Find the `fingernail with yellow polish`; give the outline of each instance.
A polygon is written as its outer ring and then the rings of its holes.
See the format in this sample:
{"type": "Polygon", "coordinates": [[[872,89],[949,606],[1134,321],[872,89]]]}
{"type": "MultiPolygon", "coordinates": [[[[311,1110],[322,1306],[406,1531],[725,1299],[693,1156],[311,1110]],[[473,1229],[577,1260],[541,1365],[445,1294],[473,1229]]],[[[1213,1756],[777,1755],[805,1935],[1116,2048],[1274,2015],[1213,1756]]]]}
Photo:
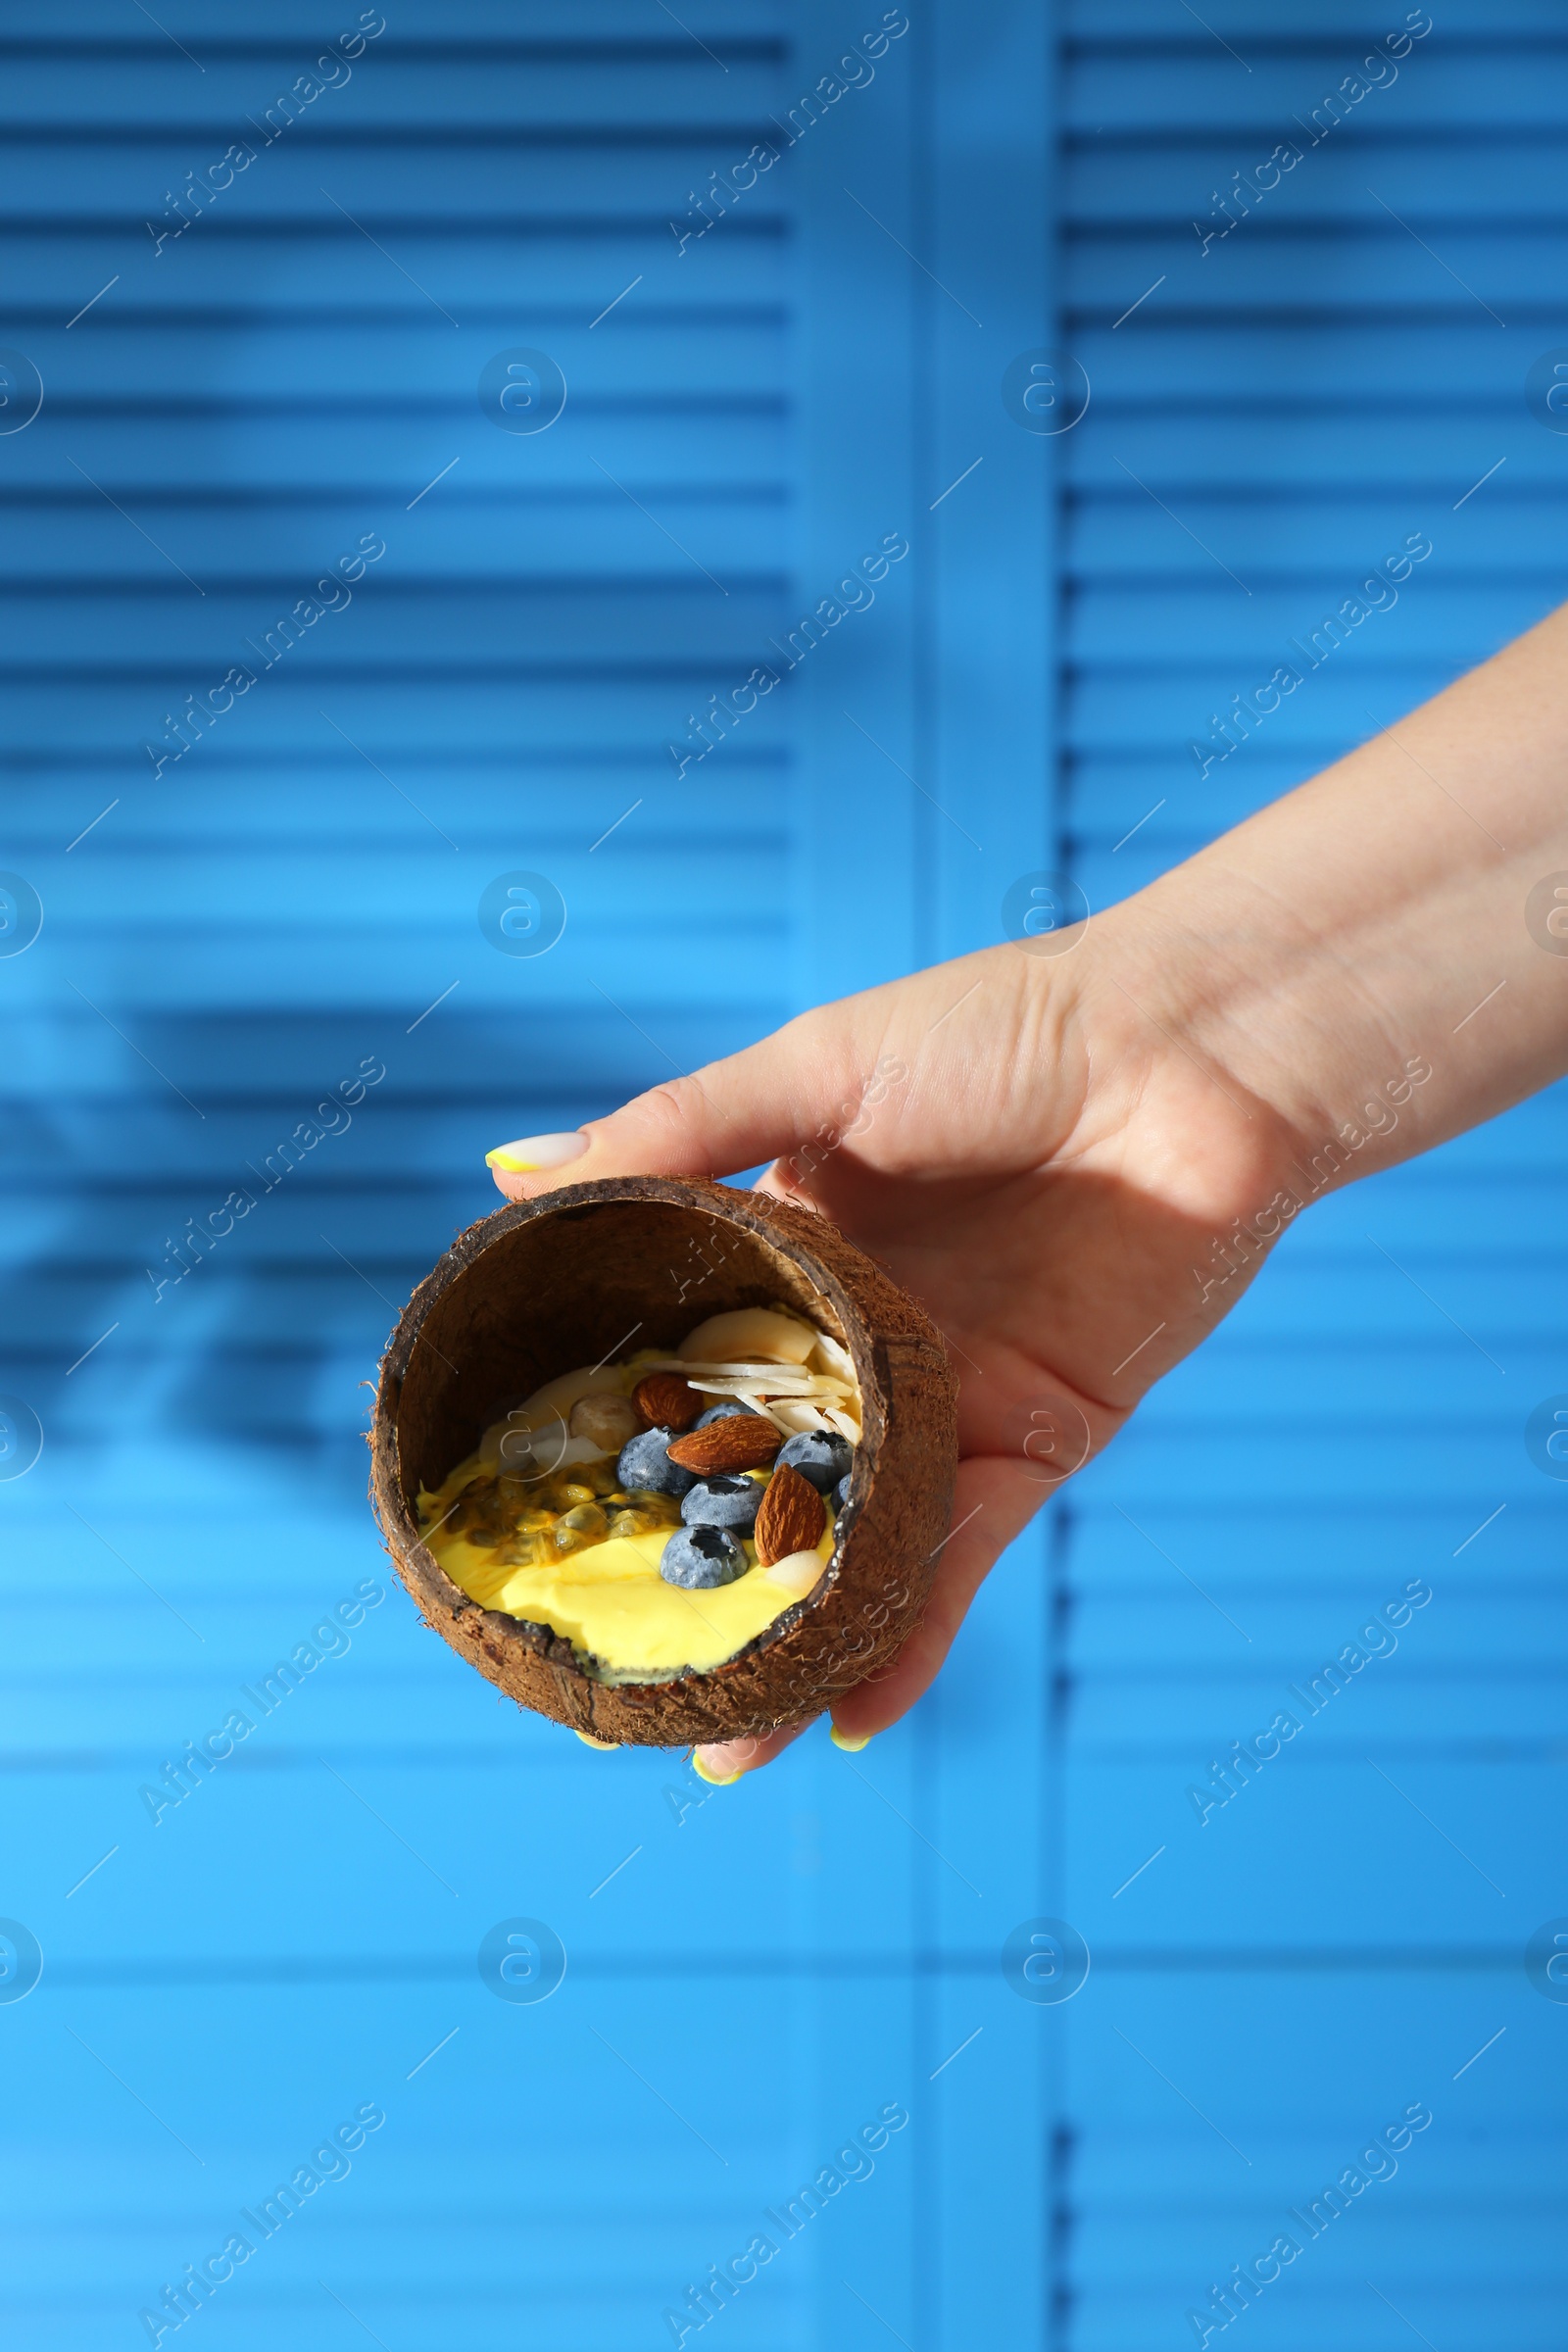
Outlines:
{"type": "Polygon", "coordinates": [[[843,1732],[835,1725],[830,1728],[830,1739],[835,1747],[846,1753],[858,1753],[868,1745],[873,1735],[856,1736],[843,1732]]]}
{"type": "Polygon", "coordinates": [[[724,1776],[717,1775],[708,1769],[704,1762],[700,1753],[694,1753],[692,1760],[693,1768],[699,1777],[710,1786],[719,1788],[732,1785],[744,1775],[739,1770],[724,1776]]]}
{"type": "Polygon", "coordinates": [[[605,1752],[615,1751],[619,1743],[600,1740],[574,1727],[574,1735],[586,1745],[593,1749],[605,1752]]]}
{"type": "Polygon", "coordinates": [[[487,1166],[512,1173],[530,1173],[552,1169],[567,1163],[588,1151],[588,1138],[580,1131],[546,1134],[514,1141],[494,1149],[485,1155],[487,1166]]]}

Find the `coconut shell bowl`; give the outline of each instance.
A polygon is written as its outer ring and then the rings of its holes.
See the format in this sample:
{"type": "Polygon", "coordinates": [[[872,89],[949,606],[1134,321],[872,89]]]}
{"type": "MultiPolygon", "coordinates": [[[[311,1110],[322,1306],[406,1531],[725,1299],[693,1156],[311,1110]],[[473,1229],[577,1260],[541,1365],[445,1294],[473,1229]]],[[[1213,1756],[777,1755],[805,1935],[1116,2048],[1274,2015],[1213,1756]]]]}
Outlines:
{"type": "MultiPolygon", "coordinates": [[[[956,1459],[956,1388],[942,1339],[918,1304],[822,1217],[763,1195],[692,1179],[615,1178],[567,1188],[501,1208],[466,1230],[411,1297],[382,1360],[371,1434],[371,1498],[395,1569],[430,1628],[514,1700],[600,1743],[670,1747],[761,1735],[809,1720],[892,1659],[920,1619],[949,1524],[956,1459]],[[744,1631],[734,1653],[684,1665],[634,1672],[586,1645],[579,1621],[560,1627],[473,1597],[442,1564],[435,1501],[502,1426],[523,1429],[520,1446],[543,1448],[539,1412],[517,1404],[584,1366],[597,1383],[582,1428],[611,1431],[601,1455],[558,1414],[564,1471],[536,1451],[521,1464],[536,1486],[478,1478],[449,1511],[492,1509],[494,1490],[561,1495],[561,1479],[586,1478],[577,1509],[490,1558],[531,1559],[527,1546],[643,1530],[644,1552],[658,1563],[671,1531],[695,1565],[689,1577],[656,1565],[648,1588],[667,1613],[670,1585],[726,1580],[731,1591],[678,1595],[710,1619],[767,1574],[769,1526],[820,1526],[776,1573],[798,1581],[762,1601],[778,1611],[756,1633],[744,1631]],[[802,1365],[773,1376],[789,1396],[811,1398],[829,1414],[736,1386],[758,1368],[684,1362],[678,1350],[707,1332],[754,1336],[776,1327],[795,1337],[802,1365]],[[700,1483],[668,1463],[746,1453],[734,1415],[774,1412],[744,1430],[781,1461],[700,1483]],[[710,1489],[716,1514],[753,1511],[756,1541],[687,1522],[710,1489]],[[644,1427],[650,1415],[681,1427],[665,1397],[709,1408],[688,1438],[644,1427]],[[641,1469],[650,1447],[664,1471],[665,1494],[627,1492],[662,1480],[641,1469]],[[619,1377],[608,1406],[597,1390],[619,1377]]],[[[540,1589],[523,1569],[508,1597],[540,1589]]],[[[490,1598],[512,1571],[491,1569],[490,1598]]]]}

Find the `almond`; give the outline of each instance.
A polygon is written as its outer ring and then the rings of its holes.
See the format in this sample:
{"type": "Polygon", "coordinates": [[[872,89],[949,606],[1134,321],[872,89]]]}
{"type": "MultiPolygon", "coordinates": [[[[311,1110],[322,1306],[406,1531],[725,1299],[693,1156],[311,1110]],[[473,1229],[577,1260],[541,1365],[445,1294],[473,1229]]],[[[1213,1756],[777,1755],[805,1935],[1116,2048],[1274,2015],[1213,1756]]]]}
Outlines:
{"type": "Polygon", "coordinates": [[[704,1408],[704,1397],[679,1376],[668,1373],[657,1373],[645,1377],[635,1388],[633,1400],[649,1427],[669,1427],[677,1432],[689,1430],[704,1408]]]}
{"type": "Polygon", "coordinates": [[[670,1461],[702,1477],[760,1468],[770,1464],[784,1442],[781,1432],[764,1416],[747,1413],[722,1418],[674,1441],[667,1449],[670,1461]]]}
{"type": "Polygon", "coordinates": [[[815,1488],[793,1466],[785,1464],[775,1469],[766,1487],[757,1516],[755,1535],[759,1564],[764,1569],[796,1553],[814,1550],[823,1531],[824,1504],[815,1488]]]}

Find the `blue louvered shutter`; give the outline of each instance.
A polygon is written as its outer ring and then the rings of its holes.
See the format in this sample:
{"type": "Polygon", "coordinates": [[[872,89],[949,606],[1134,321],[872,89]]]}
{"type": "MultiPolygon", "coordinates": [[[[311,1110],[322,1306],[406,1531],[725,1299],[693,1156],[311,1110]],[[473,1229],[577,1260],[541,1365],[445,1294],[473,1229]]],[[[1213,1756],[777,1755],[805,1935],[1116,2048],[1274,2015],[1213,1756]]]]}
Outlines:
{"type": "MultiPolygon", "coordinates": [[[[44,1453],[1,1488],[12,1627],[12,1829],[1,1992],[43,1951],[38,1997],[1,2007],[13,2092],[16,2328],[96,2349],[240,2232],[254,2250],[211,2297],[224,2341],[335,2346],[347,2334],[582,2346],[669,2340],[662,2311],[768,2229],[781,2248],[726,2326],[791,2344],[949,2326],[999,2218],[1024,2254],[979,2293],[987,2328],[1026,2335],[1040,2305],[1042,2165],[1031,2017],[997,1995],[996,1935],[1036,1901],[1035,1764],[1005,1817],[983,1800],[1003,1744],[974,1742],[990,1669],[972,1645],[920,1722],[855,1765],[815,1746],[734,1805],[672,1757],[601,1758],[510,1709],[416,1628],[364,1508],[363,1391],[398,1303],[458,1227],[492,1204],[483,1150],[577,1118],[760,1034],[804,1004],[993,937],[1003,890],[1049,851],[1052,462],[1000,405],[1003,369],[1048,335],[1050,67],[1044,25],[1020,5],[985,25],[814,5],[415,5],[357,13],[20,1],[5,24],[6,393],[0,485],[6,541],[7,931],[42,903],[42,934],[0,965],[10,1043],[4,1445],[44,1453]],[[482,1936],[518,1916],[559,1933],[569,1968],[547,2006],[492,1999],[474,1965],[482,1936]],[[798,624],[889,539],[905,546],[869,605],[795,659],[798,624]],[[329,2135],[368,2104],[387,2118],[286,2223],[273,2188],[335,2170],[329,2135]],[[834,2207],[787,2241],[789,2200],[837,2164],[834,2207]],[[739,721],[711,717],[767,662],[781,684],[739,721]],[[906,2113],[860,2180],[853,2142],[906,2113]],[[967,2149],[981,2116],[1001,2169],[981,2179],[967,2149]],[[738,166],[768,141],[779,159],[748,188],[738,166]],[[499,952],[560,920],[548,954],[499,952]]],[[[1026,1738],[1039,1722],[1043,1625],[1030,1564],[980,1612],[1026,1738]]]]}
{"type": "Polygon", "coordinates": [[[389,1596],[334,1634],[330,1612],[385,1573],[362,1501],[361,1393],[397,1301],[488,1193],[485,1146],[581,1117],[834,993],[994,939],[1017,877],[1064,867],[1099,908],[1435,688],[1556,601],[1559,438],[1523,406],[1525,371],[1555,344],[1552,14],[1449,14],[1315,146],[1305,125],[1388,25],[1358,12],[916,10],[864,81],[806,106],[879,9],[418,4],[346,43],[356,11],[18,3],[4,27],[8,243],[0,486],[8,541],[6,934],[41,933],[0,966],[9,1032],[6,1458],[29,1473],[2,1481],[12,1663],[3,1973],[11,2047],[18,2338],[98,2348],[239,2230],[256,2250],[212,2298],[227,2342],[613,2345],[673,2340],[663,2314],[762,2230],[779,2248],[721,2315],[737,2343],[1139,2346],[1165,2340],[1412,2100],[1436,2121],[1247,2315],[1260,2342],[1446,2340],[1456,2309],[1521,2347],[1552,2341],[1546,2187],[1557,2014],[1519,1965],[1524,1937],[1557,1911],[1544,1777],[1560,1714],[1553,1487],[1523,1450],[1524,1414],[1556,1387],[1547,1199],[1562,1124],[1556,1098],[1316,1212],[1233,1321],[990,1581],[939,1688],[906,1726],[853,1760],[808,1743],[759,1784],[710,1796],[679,1758],[601,1758],[504,1709],[389,1596]],[[1243,1795],[1200,1825],[1187,1793],[1413,1578],[1434,1599],[1243,1795]],[[1222,760],[1216,728],[1394,544],[1417,530],[1434,545],[1402,592],[1222,760]],[[710,715],[889,534],[911,553],[738,723],[710,715]],[[998,1963],[1007,1934],[1050,1916],[1087,1937],[1092,1973],[1070,2004],[1015,2000],[998,1963]],[[474,1966],[481,1937],[516,1918],[560,1935],[567,1975],[544,2005],[492,2000],[474,1966]],[[1020,431],[1003,380],[1047,349],[1088,370],[1090,412],[1062,436],[1020,431]],[[263,2203],[367,2103],[387,2118],[284,2225],[263,2203]],[[522,924],[565,908],[547,955],[501,954],[479,904],[514,883],[522,924]],[[542,432],[504,431],[480,376],[544,399],[555,367],[566,406],[542,432]],[[1219,198],[1294,137],[1302,159],[1221,238],[1219,198]],[[237,1712],[255,1731],[206,1773],[187,1748],[237,1712]],[[864,2179],[847,2149],[888,2107],[906,2115],[864,2179]],[[844,2183],[800,2227],[790,2202],[831,2166],[844,2183]]]}
{"type": "MultiPolygon", "coordinates": [[[[1550,1764],[1561,1720],[1560,1494],[1526,1454],[1525,1418],[1563,1380],[1553,1186],[1565,1140],[1560,1089],[1437,1154],[1316,1208],[1210,1346],[1167,1382],[1072,1501],[1062,1585],[1072,1601],[1059,1901],[1099,1950],[1103,2001],[1073,2003],[1055,2093],[1058,2344],[1119,2347],[1207,2341],[1377,2346],[1488,2332],[1518,2346],[1553,2341],[1562,2278],[1541,2236],[1560,2153],[1562,2017],[1526,1976],[1525,1938],[1563,1907],[1550,1764]],[[1433,2114],[1389,2180],[1347,2191],[1339,2220],[1310,2207],[1413,2101],[1433,2114]],[[1377,1658],[1360,1630],[1413,1581],[1432,1594],[1377,1658]],[[1268,2284],[1210,2300],[1285,2232],[1301,2247],[1268,2284]],[[1302,1727],[1248,1779],[1233,1752],[1286,1711],[1302,1727]],[[1360,1642],[1367,1660],[1332,1700],[1319,1670],[1360,1642]]],[[[1390,722],[1548,611],[1565,593],[1559,514],[1568,444],[1526,406],[1529,369],[1565,335],[1559,279],[1561,17],[1534,5],[1416,12],[1333,9],[1123,5],[1072,12],[1063,87],[1064,337],[1093,376],[1096,402],[1064,460],[1068,810],[1076,871],[1093,904],[1111,902],[1390,722]],[[1384,559],[1415,541],[1431,548],[1364,622],[1312,639],[1384,559]],[[1301,679],[1270,709],[1258,690],[1283,664],[1301,679]]],[[[1435,939],[1431,1017],[1415,1043],[1441,1074],[1467,1003],[1450,1003],[1435,939]]]]}

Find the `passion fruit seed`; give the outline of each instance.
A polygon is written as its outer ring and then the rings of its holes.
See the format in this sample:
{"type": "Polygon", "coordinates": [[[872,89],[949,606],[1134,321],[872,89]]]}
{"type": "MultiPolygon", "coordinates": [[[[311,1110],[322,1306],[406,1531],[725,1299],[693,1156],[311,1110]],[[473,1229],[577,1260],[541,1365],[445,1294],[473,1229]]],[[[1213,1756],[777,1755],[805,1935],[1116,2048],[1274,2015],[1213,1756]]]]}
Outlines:
{"type": "Polygon", "coordinates": [[[553,1557],[554,1553],[548,1532],[528,1535],[516,1535],[495,1546],[495,1558],[499,1564],[509,1566],[531,1566],[541,1564],[553,1557]]]}
{"type": "Polygon", "coordinates": [[[589,1500],[576,1505],[564,1514],[558,1523],[558,1527],[592,1533],[598,1539],[602,1539],[607,1522],[605,1512],[596,1501],[589,1500]]]}
{"type": "Polygon", "coordinates": [[[564,1514],[546,1535],[537,1540],[552,1547],[556,1556],[563,1557],[602,1543],[608,1535],[608,1521],[605,1513],[595,1502],[576,1506],[564,1514]]]}
{"type": "Polygon", "coordinates": [[[679,1524],[681,1517],[679,1500],[673,1495],[649,1490],[629,1489],[623,1498],[627,1506],[649,1518],[652,1524],[664,1527],[673,1527],[679,1524]]]}
{"type": "Polygon", "coordinates": [[[670,1523],[666,1517],[633,1508],[623,1508],[613,1513],[609,1524],[609,1533],[612,1538],[629,1538],[660,1532],[668,1532],[670,1523]]]}

